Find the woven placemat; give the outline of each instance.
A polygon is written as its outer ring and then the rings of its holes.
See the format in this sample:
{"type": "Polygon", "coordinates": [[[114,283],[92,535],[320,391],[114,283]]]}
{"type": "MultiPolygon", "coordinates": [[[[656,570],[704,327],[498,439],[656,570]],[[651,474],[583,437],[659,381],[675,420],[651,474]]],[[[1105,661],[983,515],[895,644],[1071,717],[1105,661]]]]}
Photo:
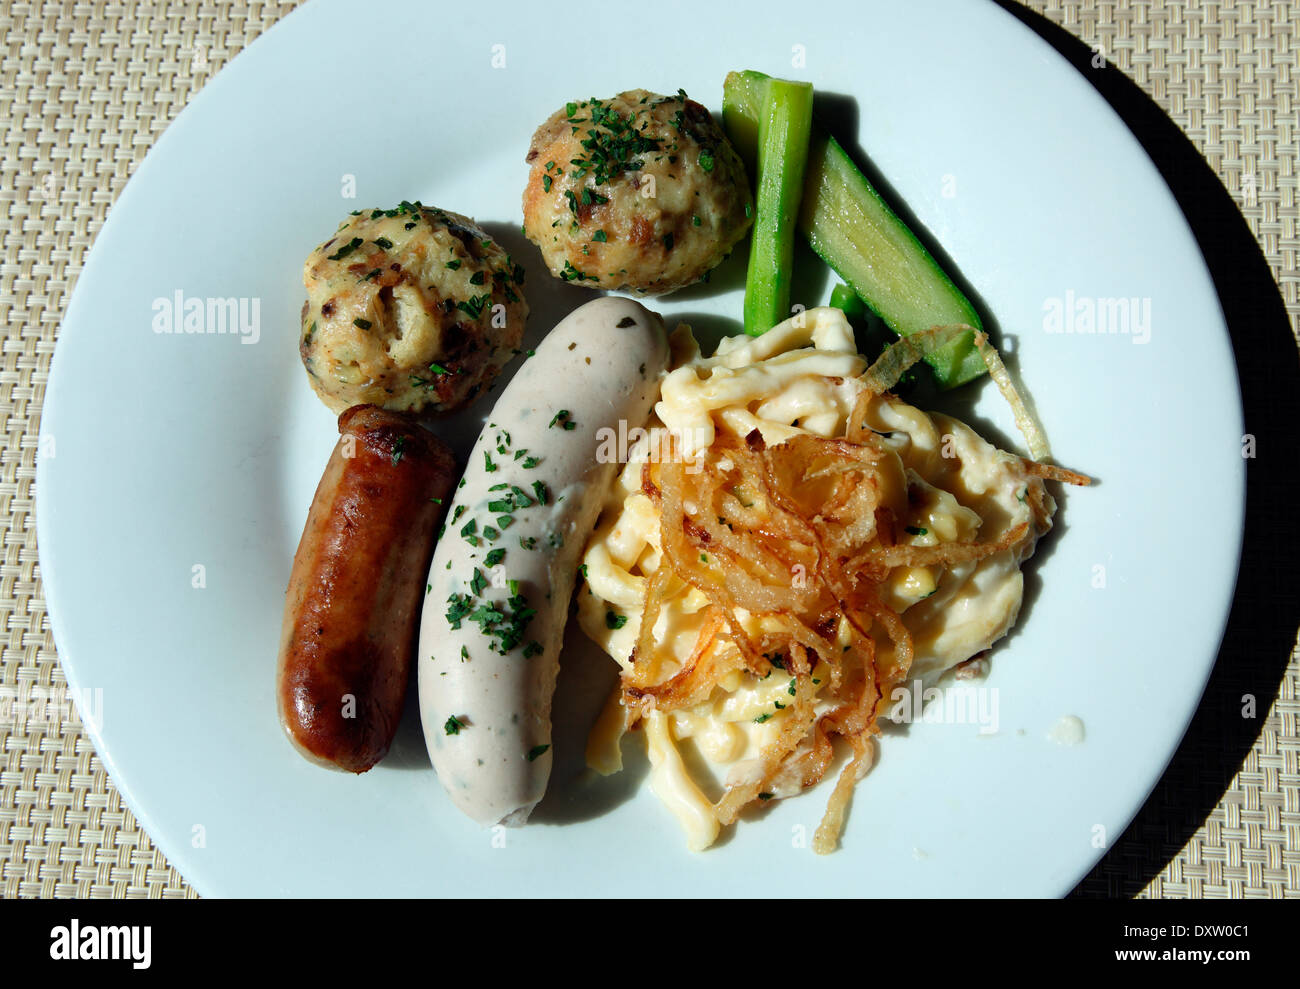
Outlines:
{"type": "MultiPolygon", "coordinates": [[[[188,897],[195,895],[126,809],[69,706],[43,602],[37,558],[33,495],[40,408],[61,314],[91,243],[135,165],[192,95],[238,51],[292,9],[291,2],[5,2],[0,3],[5,49],[0,81],[4,142],[0,195],[6,221],[1,231],[0,310],[6,328],[0,362],[0,420],[5,431],[0,470],[0,885],[3,896],[188,897]]],[[[1293,102],[1296,98],[1299,16],[1289,4],[1036,2],[1027,5],[1099,51],[1152,97],[1186,133],[1234,194],[1276,277],[1294,328],[1300,324],[1293,102]]],[[[1255,745],[1214,812],[1183,847],[1152,842],[1146,862],[1105,862],[1091,880],[1111,887],[1168,863],[1142,893],[1153,896],[1277,896],[1300,891],[1300,768],[1297,764],[1298,666],[1295,654],[1255,745]]]]}

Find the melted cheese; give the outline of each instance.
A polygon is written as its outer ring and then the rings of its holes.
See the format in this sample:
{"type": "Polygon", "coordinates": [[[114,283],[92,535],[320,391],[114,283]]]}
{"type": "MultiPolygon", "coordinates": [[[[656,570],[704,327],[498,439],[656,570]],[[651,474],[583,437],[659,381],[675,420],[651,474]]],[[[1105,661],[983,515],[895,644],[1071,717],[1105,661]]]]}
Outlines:
{"type": "MultiPolygon", "coordinates": [[[[923,412],[889,395],[872,399],[865,424],[882,435],[887,451],[875,478],[883,503],[895,509],[915,546],[979,539],[988,543],[1027,519],[1033,537],[1020,546],[966,565],[894,568],[883,589],[885,602],[903,616],[917,650],[910,675],[932,681],[944,671],[988,648],[1015,623],[1024,590],[1019,564],[1040,534],[1024,493],[1026,482],[1019,458],[994,448],[957,419],[923,412]]],[[[861,392],[866,361],[855,350],[851,328],[838,308],[809,310],[759,337],[724,338],[713,357],[702,358],[688,328],[679,327],[672,340],[674,368],[666,375],[649,429],[670,429],[688,458],[708,457],[720,430],[741,438],[757,428],[770,446],[801,433],[840,437],[861,392]]],[[[778,671],[762,679],[736,671],[698,707],[666,714],[650,709],[643,721],[652,768],[652,788],[681,822],[692,848],[708,847],[720,825],[713,805],[689,770],[681,749],[688,738],[719,788],[762,771],[758,753],[777,736],[793,702],[789,679],[778,671]]],[[[579,620],[586,633],[628,671],[648,582],[661,560],[658,512],[641,490],[641,467],[654,448],[648,440],[634,447],[584,553],[587,587],[579,594],[579,620]],[[609,611],[628,617],[620,628],[610,628],[609,611]]],[[[654,629],[656,670],[660,682],[679,670],[694,650],[708,601],[700,591],[680,583],[665,599],[654,629]]],[[[607,710],[588,745],[592,766],[608,772],[621,763],[616,756],[623,720],[607,710]]],[[[738,609],[737,617],[749,633],[758,635],[764,620],[738,609]]],[[[779,787],[774,797],[798,792],[798,785],[779,787]]],[[[1043,492],[1049,514],[1055,506],[1043,492]]]]}

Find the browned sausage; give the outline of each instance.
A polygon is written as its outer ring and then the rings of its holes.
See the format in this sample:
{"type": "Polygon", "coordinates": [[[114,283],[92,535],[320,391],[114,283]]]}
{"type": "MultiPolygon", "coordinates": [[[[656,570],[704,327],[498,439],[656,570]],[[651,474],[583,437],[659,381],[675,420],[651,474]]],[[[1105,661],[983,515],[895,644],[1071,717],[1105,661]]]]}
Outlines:
{"type": "Polygon", "coordinates": [[[309,760],[355,773],[366,772],[387,753],[402,713],[435,531],[459,471],[448,447],[410,416],[360,404],[341,413],[338,422],[340,436],[316,492],[295,558],[287,591],[279,660],[278,699],[281,721],[292,742],[309,760]]]}

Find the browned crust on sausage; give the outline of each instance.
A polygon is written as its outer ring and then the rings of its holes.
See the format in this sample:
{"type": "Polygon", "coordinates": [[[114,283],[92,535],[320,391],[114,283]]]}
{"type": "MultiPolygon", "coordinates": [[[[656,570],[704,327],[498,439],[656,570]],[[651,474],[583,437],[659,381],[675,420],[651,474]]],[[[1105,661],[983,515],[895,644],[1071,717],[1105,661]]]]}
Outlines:
{"type": "Polygon", "coordinates": [[[294,561],[287,593],[281,642],[277,696],[282,725],[297,748],[310,760],[351,772],[364,773],[386,755],[400,720],[416,641],[417,624],[437,527],[459,471],[449,448],[410,415],[363,405],[347,409],[339,418],[340,437],[319,484],[294,561]]]}

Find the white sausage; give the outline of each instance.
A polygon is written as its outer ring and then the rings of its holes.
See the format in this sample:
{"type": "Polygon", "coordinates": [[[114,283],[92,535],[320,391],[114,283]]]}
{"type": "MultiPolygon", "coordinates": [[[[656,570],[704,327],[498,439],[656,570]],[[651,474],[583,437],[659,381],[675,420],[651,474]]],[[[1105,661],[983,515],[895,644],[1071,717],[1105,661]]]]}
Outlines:
{"type": "Polygon", "coordinates": [[[433,558],[420,626],[418,668],[421,719],[429,754],[440,781],[459,808],[481,825],[522,824],[544,793],[551,768],[551,705],[577,564],[618,464],[596,462],[601,440],[623,420],[630,430],[648,419],[669,354],[663,319],[633,301],[606,296],[580,307],[555,327],[502,393],[474,447],[433,558]],[[505,550],[502,560],[488,554],[505,550]]]}

